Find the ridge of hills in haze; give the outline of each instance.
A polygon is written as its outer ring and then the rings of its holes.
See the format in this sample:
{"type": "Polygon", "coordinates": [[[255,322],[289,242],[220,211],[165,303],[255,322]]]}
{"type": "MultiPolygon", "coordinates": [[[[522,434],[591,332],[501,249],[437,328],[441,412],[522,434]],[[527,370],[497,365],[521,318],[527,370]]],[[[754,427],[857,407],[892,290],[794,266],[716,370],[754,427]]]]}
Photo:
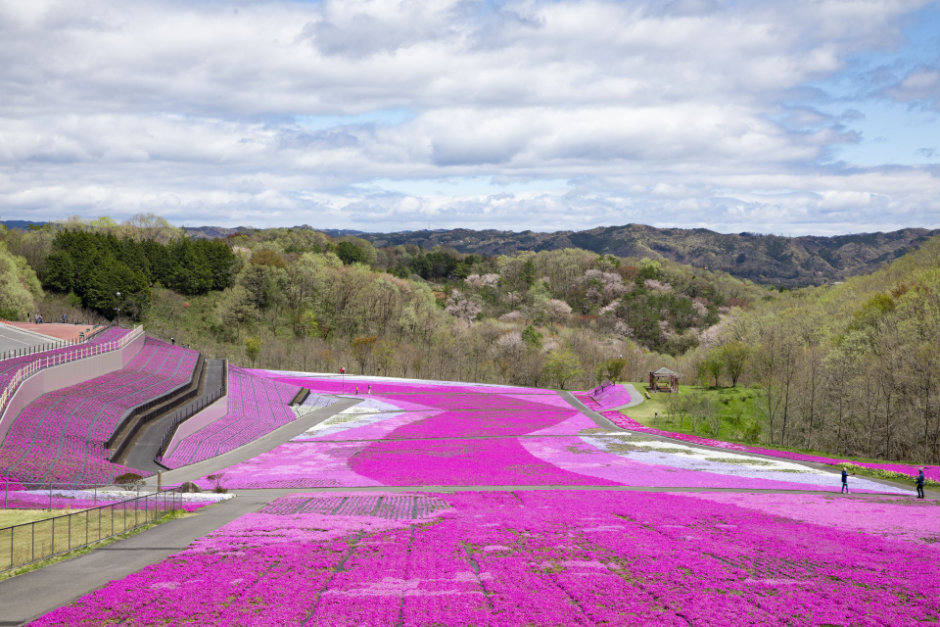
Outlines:
{"type": "MultiPolygon", "coordinates": [[[[517,252],[580,248],[600,254],[613,254],[621,257],[662,258],[693,266],[722,271],[756,283],[776,286],[797,287],[842,281],[851,276],[874,272],[884,264],[920,247],[923,243],[940,233],[940,229],[908,228],[896,231],[829,236],[809,236],[788,237],[747,232],[724,234],[705,229],[662,228],[638,224],[594,228],[589,230],[548,232],[457,229],[442,229],[385,233],[371,233],[350,229],[319,229],[305,224],[293,228],[316,230],[333,237],[357,236],[368,241],[377,248],[413,245],[429,250],[439,245],[462,252],[488,256],[513,254],[517,252]]],[[[251,227],[200,226],[184,228],[192,237],[214,239],[240,233],[248,234],[257,230],[251,227]]],[[[23,221],[4,221],[9,228],[24,228],[29,225],[23,221]]]]}

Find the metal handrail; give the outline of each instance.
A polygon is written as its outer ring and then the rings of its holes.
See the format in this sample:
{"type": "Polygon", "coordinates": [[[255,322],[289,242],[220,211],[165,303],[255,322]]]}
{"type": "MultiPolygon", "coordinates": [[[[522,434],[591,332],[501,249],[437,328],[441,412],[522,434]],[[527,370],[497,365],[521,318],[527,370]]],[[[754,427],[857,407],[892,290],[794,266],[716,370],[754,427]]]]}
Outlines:
{"type": "MultiPolygon", "coordinates": [[[[195,386],[206,361],[200,352],[189,379],[158,396],[126,410],[119,420],[112,433],[105,442],[105,448],[111,449],[115,445],[119,436],[124,435],[118,447],[117,451],[113,451],[109,459],[114,460],[119,453],[121,447],[126,444],[136,431],[129,434],[123,434],[124,428],[134,420],[156,408],[169,404],[174,406],[163,408],[168,411],[189,399],[197,392],[199,386],[195,386]],[[179,393],[186,388],[193,388],[180,395],[179,393]]],[[[156,414],[137,421],[134,426],[138,428],[160,415],[156,414]]]]}
{"type": "Polygon", "coordinates": [[[191,417],[203,409],[209,406],[223,397],[227,394],[228,372],[228,361],[222,360],[222,369],[223,369],[220,388],[203,399],[199,399],[196,403],[186,407],[182,415],[177,414],[172,423],[168,428],[165,434],[158,453],[154,458],[154,462],[162,466],[162,461],[168,447],[176,433],[179,426],[191,417]]]}
{"type": "Polygon", "coordinates": [[[68,514],[12,526],[0,529],[0,573],[19,568],[73,551],[138,528],[159,518],[160,513],[182,508],[182,494],[175,489],[157,492],[68,514]]]}
{"type": "Polygon", "coordinates": [[[615,385],[611,380],[607,380],[588,392],[588,395],[592,397],[597,395],[615,385]]]}

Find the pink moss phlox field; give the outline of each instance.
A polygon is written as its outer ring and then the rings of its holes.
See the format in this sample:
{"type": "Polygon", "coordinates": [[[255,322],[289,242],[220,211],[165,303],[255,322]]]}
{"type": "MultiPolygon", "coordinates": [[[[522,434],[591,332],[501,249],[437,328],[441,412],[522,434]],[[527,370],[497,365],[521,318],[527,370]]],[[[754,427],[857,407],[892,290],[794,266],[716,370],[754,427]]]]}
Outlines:
{"type": "Polygon", "coordinates": [[[923,544],[940,550],[940,501],[922,500],[901,497],[853,498],[837,495],[750,494],[732,493],[700,493],[687,495],[694,498],[756,510],[772,516],[779,516],[833,528],[856,531],[873,535],[923,544]]]}
{"type": "MultiPolygon", "coordinates": [[[[619,427],[633,431],[643,432],[667,437],[692,443],[739,452],[763,455],[799,461],[836,465],[850,464],[867,468],[886,470],[908,475],[913,478],[917,475],[919,466],[899,464],[877,464],[777,450],[767,449],[722,441],[686,434],[664,431],[643,425],[618,411],[606,411],[601,413],[619,427]]],[[[925,476],[940,482],[940,466],[925,467],[925,476]]]]}
{"type": "Polygon", "coordinates": [[[593,390],[586,392],[576,392],[572,394],[584,403],[590,409],[597,411],[607,410],[626,405],[630,403],[632,398],[629,392],[622,385],[612,385],[597,393],[593,390]]]}
{"type": "MultiPolygon", "coordinates": [[[[811,483],[695,470],[633,460],[606,452],[577,437],[550,437],[323,442],[291,442],[225,470],[224,486],[232,489],[395,486],[552,485],[625,485],[629,486],[834,491],[839,491],[838,477],[833,475],[831,481],[811,483]]],[[[196,482],[203,488],[213,488],[214,481],[203,478],[196,482]]]]}
{"type": "Polygon", "coordinates": [[[446,505],[432,512],[420,511],[410,495],[296,495],[273,502],[262,513],[248,514],[193,544],[190,548],[36,620],[34,627],[118,624],[133,627],[192,624],[207,627],[302,625],[313,627],[434,626],[548,627],[601,625],[724,626],[912,625],[940,621],[940,573],[935,552],[911,543],[770,515],[729,504],[681,495],[594,491],[590,492],[505,492],[426,495],[446,505]],[[398,500],[383,512],[383,499],[398,500]]]}
{"type": "MultiPolygon", "coordinates": [[[[659,463],[609,453],[575,435],[597,427],[591,420],[565,403],[565,408],[544,402],[549,397],[514,393],[514,388],[502,388],[499,394],[464,394],[459,396],[418,392],[402,395],[372,393],[362,407],[378,413],[351,413],[346,423],[339,419],[335,426],[312,430],[273,450],[224,470],[226,487],[233,489],[397,486],[454,486],[583,485],[608,486],[695,487],[837,491],[839,482],[796,480],[785,477],[747,476],[738,466],[729,467],[734,472],[723,472],[722,465],[703,461],[695,468],[679,467],[680,457],[659,463]],[[402,412],[384,411],[389,407],[407,407],[402,412]]],[[[214,483],[204,477],[196,483],[208,489],[214,483]]]]}
{"type": "Polygon", "coordinates": [[[828,486],[756,477],[737,476],[697,470],[693,471],[661,464],[645,463],[605,452],[576,437],[557,437],[553,438],[528,438],[519,440],[522,446],[535,457],[563,470],[582,476],[585,486],[591,483],[590,478],[600,481],[605,480],[615,484],[640,487],[677,487],[738,489],[813,490],[835,491],[839,489],[835,479],[828,486]]]}

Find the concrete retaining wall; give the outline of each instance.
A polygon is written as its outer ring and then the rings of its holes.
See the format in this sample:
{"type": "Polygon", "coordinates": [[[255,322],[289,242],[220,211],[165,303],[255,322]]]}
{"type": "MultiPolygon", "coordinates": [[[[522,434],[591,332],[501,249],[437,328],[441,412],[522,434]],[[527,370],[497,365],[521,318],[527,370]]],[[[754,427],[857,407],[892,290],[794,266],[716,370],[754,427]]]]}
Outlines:
{"type": "Polygon", "coordinates": [[[180,424],[173,438],[168,446],[164,457],[169,457],[183,439],[225,416],[228,412],[228,397],[226,395],[180,424]]]}
{"type": "Polygon", "coordinates": [[[10,426],[25,407],[44,394],[82,383],[97,377],[112,373],[125,367],[140,351],[144,345],[145,335],[141,334],[121,349],[94,356],[41,370],[24,381],[13,396],[0,422],[0,443],[4,440],[10,426]]]}

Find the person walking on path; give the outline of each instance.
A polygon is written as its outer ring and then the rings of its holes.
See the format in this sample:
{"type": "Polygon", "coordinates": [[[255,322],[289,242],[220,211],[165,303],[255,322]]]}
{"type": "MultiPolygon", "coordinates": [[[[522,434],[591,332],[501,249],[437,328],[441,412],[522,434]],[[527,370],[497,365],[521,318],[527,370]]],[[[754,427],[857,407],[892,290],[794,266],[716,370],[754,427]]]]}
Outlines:
{"type": "MultiPolygon", "coordinates": [[[[843,467],[841,475],[841,479],[842,485],[841,493],[849,493],[848,486],[847,477],[848,479],[849,474],[846,467],[843,467]]],[[[855,475],[855,473],[851,473],[851,477],[855,475]]]]}
{"type": "Polygon", "coordinates": [[[925,477],[923,468],[920,468],[916,480],[917,498],[924,499],[925,497],[924,491],[925,477]]]}

